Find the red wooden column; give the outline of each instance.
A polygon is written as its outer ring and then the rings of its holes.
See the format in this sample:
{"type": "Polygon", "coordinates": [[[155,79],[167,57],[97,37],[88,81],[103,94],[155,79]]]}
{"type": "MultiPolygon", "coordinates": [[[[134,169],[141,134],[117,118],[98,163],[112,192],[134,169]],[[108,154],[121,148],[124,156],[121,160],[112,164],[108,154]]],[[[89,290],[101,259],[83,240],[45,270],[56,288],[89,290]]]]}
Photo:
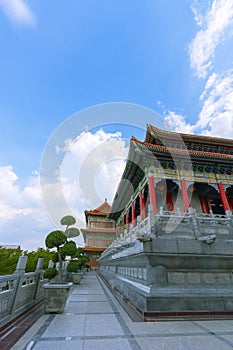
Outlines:
{"type": "Polygon", "coordinates": [[[209,208],[206,201],[205,197],[201,195],[199,195],[199,198],[203,213],[207,214],[208,212],[209,214],[209,208]]]}
{"type": "Polygon", "coordinates": [[[233,210],[233,198],[230,198],[230,204],[229,202],[232,212],[233,210]]]}
{"type": "Polygon", "coordinates": [[[116,232],[117,238],[120,234],[120,225],[118,222],[116,229],[116,232]]]}
{"type": "Polygon", "coordinates": [[[183,202],[184,206],[184,211],[187,212],[188,212],[188,208],[190,207],[190,204],[187,190],[186,183],[184,179],[180,180],[181,189],[183,202]]]}
{"type": "Polygon", "coordinates": [[[153,176],[149,176],[148,179],[149,194],[150,200],[150,204],[152,205],[154,214],[158,213],[157,212],[156,196],[156,192],[155,187],[154,178],[153,176]]]}
{"type": "Polygon", "coordinates": [[[139,193],[140,205],[140,214],[142,221],[146,218],[146,211],[145,202],[145,198],[143,196],[143,192],[141,189],[139,193]]]}
{"type": "Polygon", "coordinates": [[[227,197],[222,183],[220,182],[217,183],[217,184],[219,191],[221,202],[223,206],[225,213],[227,210],[231,210],[229,205],[227,197]]]}
{"type": "Polygon", "coordinates": [[[167,192],[166,198],[167,204],[167,209],[168,211],[173,212],[174,210],[173,202],[172,198],[172,194],[171,192],[167,192]]]}
{"type": "Polygon", "coordinates": [[[128,230],[129,228],[129,213],[127,209],[126,214],[126,226],[128,230]]]}
{"type": "Polygon", "coordinates": [[[133,228],[136,227],[136,212],[134,202],[132,202],[131,211],[132,209],[132,224],[133,228]]]}

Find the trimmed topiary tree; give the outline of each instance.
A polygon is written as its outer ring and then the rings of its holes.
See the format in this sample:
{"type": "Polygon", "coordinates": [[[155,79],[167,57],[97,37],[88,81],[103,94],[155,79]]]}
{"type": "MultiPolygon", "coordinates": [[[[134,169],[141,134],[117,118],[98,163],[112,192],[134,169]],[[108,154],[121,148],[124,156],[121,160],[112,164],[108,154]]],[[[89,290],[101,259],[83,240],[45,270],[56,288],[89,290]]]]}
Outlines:
{"type": "Polygon", "coordinates": [[[49,281],[54,278],[56,277],[57,273],[57,269],[55,268],[49,268],[45,270],[44,273],[43,277],[49,280],[49,281]]]}
{"type": "MultiPolygon", "coordinates": [[[[65,231],[57,230],[50,232],[47,236],[45,240],[46,247],[49,249],[56,249],[55,255],[53,260],[59,263],[58,272],[58,282],[62,283],[62,261],[67,257],[65,256],[75,257],[77,253],[77,249],[75,241],[68,241],[68,238],[71,237],[78,236],[80,231],[76,228],[69,228],[69,226],[75,224],[76,222],[75,218],[69,215],[64,217],[60,221],[62,225],[66,225],[65,231]],[[72,235],[69,234],[72,233],[72,235]]],[[[54,268],[49,268],[44,271],[44,276],[51,276],[54,272],[54,268]]]]}
{"type": "Polygon", "coordinates": [[[68,265],[67,268],[68,271],[71,272],[75,273],[79,270],[80,270],[81,265],[79,260],[71,260],[68,265]]]}

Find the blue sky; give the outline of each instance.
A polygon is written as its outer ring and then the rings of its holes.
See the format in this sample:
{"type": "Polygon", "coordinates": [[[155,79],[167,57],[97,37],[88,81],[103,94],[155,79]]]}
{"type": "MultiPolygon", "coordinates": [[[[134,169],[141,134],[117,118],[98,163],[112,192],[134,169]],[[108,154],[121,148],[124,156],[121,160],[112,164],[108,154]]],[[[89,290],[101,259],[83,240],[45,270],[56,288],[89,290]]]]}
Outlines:
{"type": "MultiPolygon", "coordinates": [[[[126,1],[120,0],[68,0],[56,0],[56,7],[53,1],[37,0],[0,0],[0,96],[1,140],[0,170],[1,174],[0,221],[0,243],[20,243],[26,250],[44,245],[44,235],[56,225],[48,210],[41,205],[39,177],[42,154],[52,134],[62,130],[66,119],[78,112],[94,105],[112,102],[122,102],[142,105],[155,111],[164,119],[165,127],[177,131],[212,135],[233,138],[233,0],[199,0],[143,0],[126,1]]],[[[111,200],[127,154],[127,145],[124,141],[131,133],[127,127],[108,126],[98,133],[98,127],[92,130],[90,126],[99,125],[101,118],[98,114],[85,122],[86,126],[72,130],[73,148],[68,151],[59,144],[59,152],[77,154],[78,143],[73,141],[82,133],[82,146],[95,147],[103,142],[118,140],[119,149],[113,144],[116,153],[113,157],[122,159],[107,171],[115,174],[114,184],[100,193],[99,197],[107,197],[111,200]]],[[[72,210],[82,221],[82,211],[93,204],[87,201],[81,202],[75,193],[73,178],[68,202],[72,210]]],[[[145,120],[135,120],[135,125],[145,125],[148,121],[145,116],[145,120]]],[[[131,131],[141,138],[143,133],[136,128],[131,131]]],[[[110,117],[109,123],[118,122],[110,117]]]]}

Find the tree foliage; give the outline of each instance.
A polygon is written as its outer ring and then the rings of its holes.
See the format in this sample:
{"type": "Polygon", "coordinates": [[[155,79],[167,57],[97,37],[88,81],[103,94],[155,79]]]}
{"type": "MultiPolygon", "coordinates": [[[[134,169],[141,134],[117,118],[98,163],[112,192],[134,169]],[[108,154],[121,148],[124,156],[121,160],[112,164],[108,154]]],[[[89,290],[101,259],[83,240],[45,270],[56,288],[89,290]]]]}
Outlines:
{"type": "Polygon", "coordinates": [[[74,273],[81,269],[82,266],[79,260],[71,260],[68,265],[67,268],[68,271],[70,272],[74,272],[74,273]]]}
{"type": "Polygon", "coordinates": [[[43,276],[45,279],[49,279],[50,280],[54,278],[55,276],[56,278],[57,273],[57,269],[55,268],[49,268],[45,270],[43,276]]]}
{"type": "Polygon", "coordinates": [[[70,226],[75,224],[76,223],[76,219],[72,216],[70,215],[66,215],[68,216],[64,216],[60,221],[61,224],[63,225],[70,226]]]}
{"type": "Polygon", "coordinates": [[[26,272],[31,272],[35,271],[37,264],[39,258],[44,258],[43,269],[47,268],[48,266],[49,261],[53,259],[54,253],[49,251],[48,249],[38,248],[37,251],[33,251],[27,252],[29,251],[24,251],[24,255],[28,256],[28,258],[26,268],[26,272]]]}
{"type": "Polygon", "coordinates": [[[50,249],[54,248],[58,248],[64,244],[66,242],[67,238],[63,231],[57,230],[55,231],[53,231],[48,234],[45,240],[46,247],[50,249]]]}
{"type": "Polygon", "coordinates": [[[69,241],[68,243],[67,241],[61,249],[61,252],[62,256],[69,256],[74,257],[76,255],[77,251],[76,243],[72,241],[69,241]]]}
{"type": "Polygon", "coordinates": [[[22,251],[20,248],[16,249],[8,249],[0,246],[0,275],[6,275],[14,273],[14,272],[16,268],[19,257],[22,255],[22,251]]]}
{"type": "Polygon", "coordinates": [[[27,256],[28,258],[25,271],[28,272],[34,272],[36,268],[37,264],[39,258],[44,258],[44,262],[43,267],[44,269],[47,268],[49,262],[52,258],[54,254],[54,253],[48,251],[48,250],[41,248],[39,248],[35,251],[24,251],[18,248],[19,249],[9,249],[1,247],[0,248],[0,275],[12,274],[15,271],[19,257],[23,255],[27,256]]]}
{"type": "Polygon", "coordinates": [[[78,229],[74,227],[70,227],[72,228],[68,228],[65,232],[66,236],[69,238],[75,237],[79,236],[80,232],[79,229],[78,229]]]}

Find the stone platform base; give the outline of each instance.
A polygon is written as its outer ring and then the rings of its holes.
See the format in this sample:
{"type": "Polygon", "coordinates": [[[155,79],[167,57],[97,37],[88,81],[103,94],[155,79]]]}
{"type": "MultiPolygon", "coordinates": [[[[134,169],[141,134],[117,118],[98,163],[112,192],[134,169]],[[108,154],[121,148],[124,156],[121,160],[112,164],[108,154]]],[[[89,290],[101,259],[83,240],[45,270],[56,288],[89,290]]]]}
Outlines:
{"type": "MultiPolygon", "coordinates": [[[[133,292],[135,299],[130,299],[123,291],[112,285],[111,281],[105,275],[98,271],[98,275],[105,284],[111,291],[115,297],[125,310],[134,322],[143,322],[166,321],[200,320],[233,319],[233,310],[226,310],[222,311],[224,308],[222,295],[219,299],[206,297],[207,298],[199,298],[193,296],[186,298],[180,296],[172,299],[168,294],[167,298],[161,297],[160,298],[141,296],[144,301],[150,305],[151,310],[149,311],[139,307],[136,301],[139,295],[134,289],[133,292]],[[198,305],[203,304],[203,309],[205,304],[209,307],[212,299],[213,309],[218,305],[220,310],[210,311],[212,310],[185,310],[185,304],[191,305],[191,299],[195,298],[194,306],[197,302],[198,305]],[[163,302],[166,309],[170,307],[170,311],[161,310],[159,311],[151,311],[156,308],[156,304],[160,309],[163,302]],[[177,305],[183,303],[183,310],[171,310],[177,308],[177,305]],[[182,298],[182,303],[179,302],[182,298]]],[[[225,297],[225,303],[228,304],[229,299],[225,297]]]]}
{"type": "Polygon", "coordinates": [[[109,287],[134,320],[143,321],[158,319],[172,319],[221,318],[233,318],[233,240],[216,239],[213,243],[209,244],[199,240],[178,238],[172,239],[156,238],[148,242],[141,242],[137,241],[104,255],[99,261],[99,275],[109,287]]]}

